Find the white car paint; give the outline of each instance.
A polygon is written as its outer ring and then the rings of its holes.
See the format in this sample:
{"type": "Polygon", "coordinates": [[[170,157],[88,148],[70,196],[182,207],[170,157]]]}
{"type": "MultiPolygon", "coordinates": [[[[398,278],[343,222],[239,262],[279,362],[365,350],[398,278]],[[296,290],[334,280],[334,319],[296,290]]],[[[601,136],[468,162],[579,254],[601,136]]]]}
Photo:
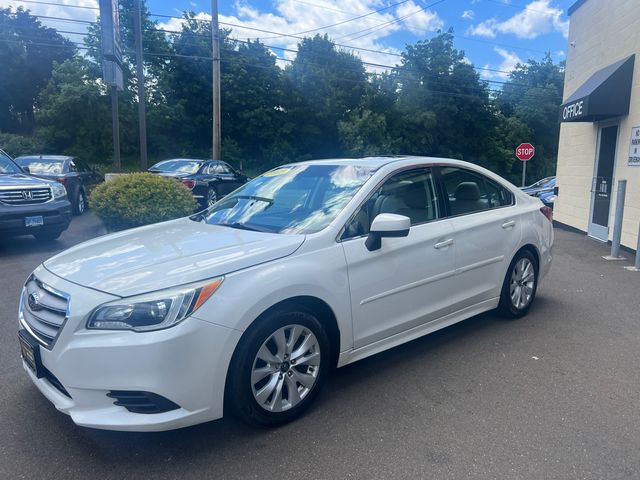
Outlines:
{"type": "Polygon", "coordinates": [[[116,430],[145,431],[168,430],[219,418],[223,415],[225,383],[232,354],[245,331],[269,308],[292,297],[313,297],[325,303],[334,314],[340,334],[338,366],[342,366],[496,307],[507,268],[516,252],[525,245],[535,246],[540,262],[539,280],[545,276],[552,262],[553,231],[551,223],[540,212],[541,202],[483,168],[460,161],[417,157],[323,161],[333,165],[373,165],[378,169],[327,227],[316,233],[304,235],[254,232],[198,223],[184,218],[102,237],[79,245],[46,261],[33,272],[41,282],[70,296],[69,315],[52,348],[40,348],[41,363],[62,383],[72,398],[64,396],[47,378],[36,379],[25,363],[25,369],[42,393],[60,410],[70,415],[77,425],[116,430]],[[407,237],[383,238],[381,250],[367,251],[364,236],[343,240],[339,237],[348,221],[376,187],[395,172],[412,166],[455,165],[483,174],[514,193],[515,205],[412,226],[407,237]],[[147,332],[89,330],[85,324],[96,307],[116,299],[222,276],[226,277],[218,290],[192,315],[169,329],[147,332]],[[158,414],[130,413],[105,395],[111,390],[141,390],[159,394],[180,405],[180,409],[158,414]]]}

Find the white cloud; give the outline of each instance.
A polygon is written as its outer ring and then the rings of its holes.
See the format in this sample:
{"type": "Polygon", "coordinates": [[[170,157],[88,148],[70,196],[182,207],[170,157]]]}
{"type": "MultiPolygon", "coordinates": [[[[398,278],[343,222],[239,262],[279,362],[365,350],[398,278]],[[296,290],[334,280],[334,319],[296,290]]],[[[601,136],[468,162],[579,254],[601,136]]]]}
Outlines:
{"type": "MultiPolygon", "coordinates": [[[[92,9],[99,6],[97,0],[57,0],[57,5],[49,5],[34,3],[23,3],[18,0],[9,1],[7,0],[0,0],[0,8],[12,7],[15,12],[18,6],[23,6],[25,10],[29,10],[32,15],[41,16],[56,17],[66,19],[90,21],[96,21],[98,14],[98,10],[92,9]],[[73,8],[70,6],[93,7],[91,8],[73,8]],[[64,9],[64,4],[70,7],[64,9]]],[[[41,17],[40,21],[43,25],[61,30],[80,33],[84,35],[86,33],[88,24],[75,22],[68,22],[63,20],[43,19],[41,17]]],[[[75,43],[83,42],[83,36],[78,34],[60,33],[75,43]]]]}
{"type": "Polygon", "coordinates": [[[411,32],[417,35],[426,32],[433,32],[443,29],[444,23],[437,13],[430,10],[424,10],[419,6],[416,5],[412,0],[399,6],[396,10],[397,18],[404,18],[403,23],[411,32]]]}
{"type": "Polygon", "coordinates": [[[475,16],[475,12],[472,10],[466,10],[462,12],[461,18],[471,20],[473,20],[475,16]]]}
{"type": "Polygon", "coordinates": [[[517,54],[498,47],[494,47],[494,50],[502,59],[501,63],[496,67],[492,67],[488,64],[484,65],[484,69],[481,73],[481,78],[488,79],[497,78],[503,80],[508,79],[510,72],[513,71],[518,64],[523,64],[524,62],[517,54]]]}
{"type": "Polygon", "coordinates": [[[559,32],[567,39],[568,35],[569,21],[562,18],[563,13],[562,9],[551,5],[551,0],[534,0],[527,5],[523,10],[503,22],[493,18],[489,19],[469,28],[467,33],[473,35],[495,38],[498,33],[506,33],[515,35],[520,38],[529,39],[533,39],[541,35],[547,34],[554,31],[559,32]]]}
{"type": "MultiPolygon", "coordinates": [[[[310,2],[299,2],[295,0],[274,0],[275,12],[265,12],[243,1],[237,1],[235,5],[235,15],[220,15],[221,28],[232,28],[232,37],[242,40],[259,39],[268,46],[279,47],[295,50],[300,39],[295,37],[312,36],[316,34],[326,34],[337,43],[384,52],[380,53],[357,50],[352,52],[367,62],[386,65],[394,65],[399,62],[399,58],[383,54],[387,53],[401,53],[398,49],[385,44],[384,39],[393,33],[404,30],[416,33],[434,32],[444,27],[444,23],[437,13],[428,10],[420,12],[421,6],[412,0],[396,10],[388,9],[369,15],[370,12],[384,8],[387,4],[379,0],[314,0],[310,2]],[[285,36],[252,30],[252,29],[282,33],[292,36],[285,36]],[[420,11],[402,21],[394,22],[400,18],[416,11],[420,11]],[[360,15],[367,15],[351,22],[350,20],[360,15]],[[329,28],[322,28],[341,22],[346,22],[329,28]]],[[[183,20],[171,19],[159,26],[168,30],[180,30],[183,20]]],[[[271,49],[282,57],[290,59],[295,58],[295,52],[285,52],[284,56],[278,48],[271,49]]],[[[201,12],[197,18],[211,18],[208,14],[201,12]]],[[[371,71],[381,71],[385,68],[367,67],[371,71]]]]}

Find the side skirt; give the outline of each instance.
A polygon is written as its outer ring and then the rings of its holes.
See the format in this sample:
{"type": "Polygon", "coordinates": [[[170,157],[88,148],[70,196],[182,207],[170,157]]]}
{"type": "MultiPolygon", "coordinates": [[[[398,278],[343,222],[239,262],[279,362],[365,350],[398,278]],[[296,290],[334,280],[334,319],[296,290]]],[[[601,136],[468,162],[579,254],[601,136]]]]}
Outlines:
{"type": "Polygon", "coordinates": [[[497,308],[499,301],[499,296],[452,313],[445,316],[439,319],[407,330],[357,349],[341,353],[338,362],[338,367],[341,367],[389,349],[434,332],[479,314],[497,308]]]}

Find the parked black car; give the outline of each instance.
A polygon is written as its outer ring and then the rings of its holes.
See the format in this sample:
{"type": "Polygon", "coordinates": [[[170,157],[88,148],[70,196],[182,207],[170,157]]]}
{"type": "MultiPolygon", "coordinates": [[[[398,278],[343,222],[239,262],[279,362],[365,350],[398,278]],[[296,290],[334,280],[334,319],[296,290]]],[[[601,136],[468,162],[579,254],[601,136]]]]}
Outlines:
{"type": "Polygon", "coordinates": [[[247,182],[248,177],[237,171],[228,164],[222,161],[194,159],[172,159],[159,162],[148,169],[149,172],[178,179],[188,188],[192,191],[194,196],[203,207],[211,206],[218,200],[247,182]]]}
{"type": "Polygon", "coordinates": [[[96,185],[104,180],[101,174],[90,168],[87,164],[77,157],[56,155],[33,155],[17,157],[14,162],[34,176],[62,183],[66,189],[75,215],[82,215],[87,207],[87,196],[96,185]]]}
{"type": "Polygon", "coordinates": [[[64,186],[58,182],[48,181],[28,175],[0,149],[0,237],[33,234],[37,239],[46,240],[53,240],[59,237],[68,227],[72,216],[70,203],[64,186]]]}

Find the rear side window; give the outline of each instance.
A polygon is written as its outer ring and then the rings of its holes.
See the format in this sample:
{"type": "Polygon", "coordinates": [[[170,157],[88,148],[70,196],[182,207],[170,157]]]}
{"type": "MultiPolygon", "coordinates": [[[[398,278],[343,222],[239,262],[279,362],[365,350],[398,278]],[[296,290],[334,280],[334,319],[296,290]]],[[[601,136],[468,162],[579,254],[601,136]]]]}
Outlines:
{"type": "Polygon", "coordinates": [[[444,167],[440,170],[442,180],[446,193],[452,216],[462,215],[507,206],[513,204],[513,196],[508,190],[482,175],[466,169],[453,167],[444,167]]]}

